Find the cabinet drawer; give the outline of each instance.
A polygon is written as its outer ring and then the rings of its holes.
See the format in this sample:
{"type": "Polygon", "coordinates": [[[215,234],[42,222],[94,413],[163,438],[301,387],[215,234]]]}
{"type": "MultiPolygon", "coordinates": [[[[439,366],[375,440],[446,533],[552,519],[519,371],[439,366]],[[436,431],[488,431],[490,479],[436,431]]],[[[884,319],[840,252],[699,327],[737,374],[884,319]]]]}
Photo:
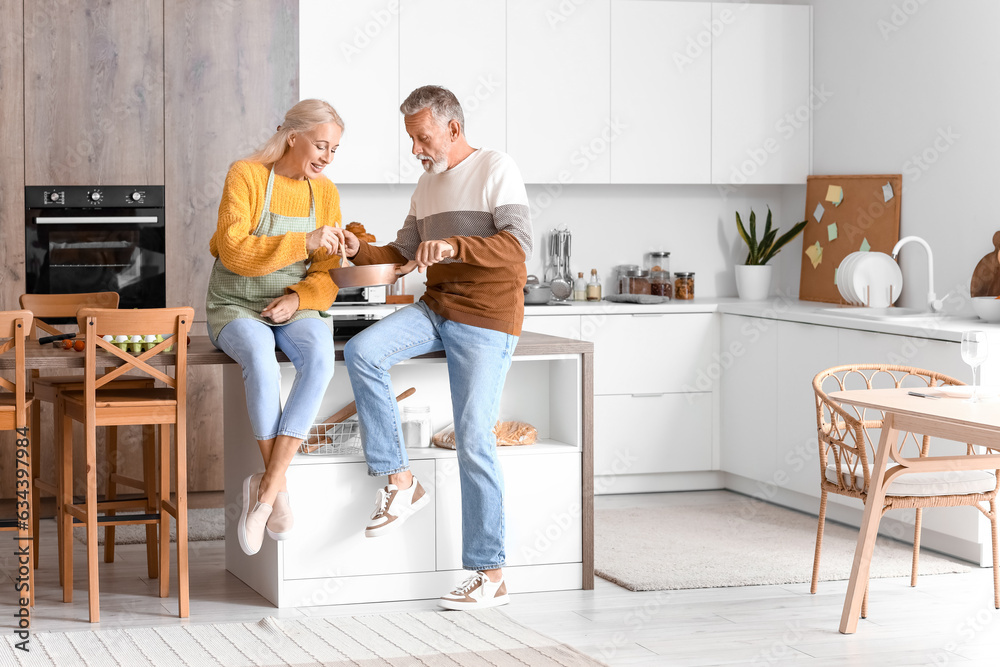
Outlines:
{"type": "Polygon", "coordinates": [[[616,475],[710,470],[712,466],[712,393],[698,393],[635,397],[630,395],[612,396],[596,396],[594,402],[594,469],[596,475],[616,475]]]}
{"type": "Polygon", "coordinates": [[[283,551],[283,575],[286,580],[358,575],[434,571],[434,461],[413,460],[411,470],[431,497],[432,506],[414,515],[403,529],[375,539],[365,538],[364,529],[371,512],[377,489],[385,485],[385,477],[368,477],[366,464],[361,462],[290,466],[287,476],[295,515],[295,538],[279,544],[283,551]]]}
{"type": "MultiPolygon", "coordinates": [[[[521,331],[526,331],[580,340],[580,315],[529,315],[525,314],[521,331]]],[[[526,310],[530,309],[529,305],[526,310]]]]}
{"type": "Polygon", "coordinates": [[[717,348],[714,314],[652,314],[648,315],[611,315],[583,316],[581,326],[583,338],[595,344],[595,394],[623,394],[691,391],[695,387],[701,391],[710,390],[713,381],[707,376],[713,353],[717,348]]]}
{"type": "MultiPolygon", "coordinates": [[[[499,457],[504,474],[506,522],[506,565],[511,566],[582,562],[581,475],[581,453],[568,447],[566,453],[540,454],[505,454],[499,457]]],[[[456,459],[437,459],[437,570],[462,569],[461,495],[458,465],[456,459]]]]}

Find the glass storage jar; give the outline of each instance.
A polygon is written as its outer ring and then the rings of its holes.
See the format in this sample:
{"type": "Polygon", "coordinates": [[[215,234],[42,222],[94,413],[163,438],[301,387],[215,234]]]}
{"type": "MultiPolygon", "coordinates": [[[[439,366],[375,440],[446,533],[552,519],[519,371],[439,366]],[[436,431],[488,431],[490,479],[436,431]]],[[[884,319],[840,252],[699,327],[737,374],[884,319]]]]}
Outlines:
{"type": "Polygon", "coordinates": [[[653,251],[645,254],[644,264],[644,268],[652,273],[656,271],[663,271],[670,274],[670,252],[664,251],[653,251]]]}
{"type": "Polygon", "coordinates": [[[679,300],[690,300],[694,299],[694,288],[695,284],[694,279],[695,274],[692,272],[679,272],[675,274],[674,289],[674,294],[673,298],[679,300]]]}
{"type": "Polygon", "coordinates": [[[650,294],[668,298],[672,298],[673,292],[673,287],[671,275],[668,271],[660,270],[651,271],[649,279],[650,283],[650,294]]]}
{"type": "Polygon", "coordinates": [[[651,294],[651,288],[648,270],[636,268],[628,270],[622,280],[622,294],[641,295],[647,295],[651,294]]]}
{"type": "Polygon", "coordinates": [[[628,279],[627,272],[638,269],[638,265],[632,264],[624,264],[613,267],[612,288],[617,294],[628,294],[628,279]]]}
{"type": "Polygon", "coordinates": [[[431,447],[431,424],[430,407],[425,405],[404,405],[402,412],[402,430],[406,447],[410,448],[421,447],[431,447]]]}

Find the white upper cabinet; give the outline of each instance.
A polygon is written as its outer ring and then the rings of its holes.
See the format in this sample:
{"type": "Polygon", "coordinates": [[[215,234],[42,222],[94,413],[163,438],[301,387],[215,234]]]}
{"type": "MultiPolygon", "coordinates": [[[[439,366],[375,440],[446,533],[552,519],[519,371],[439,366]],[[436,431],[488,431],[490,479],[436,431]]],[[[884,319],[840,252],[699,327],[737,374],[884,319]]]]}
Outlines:
{"type": "Polygon", "coordinates": [[[810,171],[811,107],[810,102],[811,50],[811,8],[803,5],[758,5],[741,4],[712,4],[712,75],[712,182],[725,185],[803,183],[810,171]]]}
{"type": "MultiPolygon", "coordinates": [[[[467,139],[473,147],[483,147],[506,151],[506,39],[505,0],[476,0],[474,7],[466,0],[400,0],[399,85],[397,108],[412,90],[424,85],[441,85],[455,93],[463,109],[467,139]]],[[[423,170],[412,154],[412,145],[397,110],[397,123],[399,135],[399,170],[401,183],[415,183],[423,170]]]]}
{"type": "Polygon", "coordinates": [[[527,183],[610,183],[610,148],[617,132],[610,119],[610,0],[592,0],[582,3],[569,0],[507,0],[507,149],[518,165],[527,183]]]}
{"type": "Polygon", "coordinates": [[[621,0],[612,4],[611,35],[611,118],[622,129],[610,148],[612,183],[711,183],[712,97],[712,37],[711,33],[712,7],[709,3],[681,2],[653,2],[646,0],[621,0]]]}
{"type": "Polygon", "coordinates": [[[299,0],[300,36],[299,47],[300,98],[323,98],[335,107],[345,123],[345,131],[334,161],[324,173],[336,183],[398,183],[399,128],[401,124],[399,109],[399,24],[398,7],[382,0],[299,0]]]}

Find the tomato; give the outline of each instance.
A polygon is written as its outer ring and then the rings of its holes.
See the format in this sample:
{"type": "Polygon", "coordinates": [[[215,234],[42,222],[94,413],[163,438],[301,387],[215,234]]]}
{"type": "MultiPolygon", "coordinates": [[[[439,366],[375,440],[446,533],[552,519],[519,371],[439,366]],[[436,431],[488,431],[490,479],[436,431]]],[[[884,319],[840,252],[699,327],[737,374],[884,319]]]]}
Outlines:
{"type": "Polygon", "coordinates": [[[74,342],[73,348],[77,351],[80,352],[84,351],[85,347],[85,340],[79,339],[74,342]]]}
{"type": "Polygon", "coordinates": [[[64,339],[62,342],[62,348],[68,350],[73,348],[74,341],[71,339],[64,339]]]}

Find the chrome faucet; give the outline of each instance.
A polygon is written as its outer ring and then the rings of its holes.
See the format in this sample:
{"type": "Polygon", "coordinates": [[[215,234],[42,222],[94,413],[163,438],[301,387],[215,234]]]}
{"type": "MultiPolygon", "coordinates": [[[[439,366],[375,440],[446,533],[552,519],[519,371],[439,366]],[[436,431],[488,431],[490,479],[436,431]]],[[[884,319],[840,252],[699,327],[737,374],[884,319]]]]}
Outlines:
{"type": "Polygon", "coordinates": [[[928,283],[927,304],[932,312],[940,312],[943,306],[943,302],[937,299],[934,289],[933,268],[933,258],[931,249],[929,245],[924,239],[914,236],[908,236],[899,240],[894,247],[891,254],[893,260],[896,260],[899,252],[902,246],[907,243],[913,241],[917,242],[925,248],[927,256],[928,270],[928,283]]]}

